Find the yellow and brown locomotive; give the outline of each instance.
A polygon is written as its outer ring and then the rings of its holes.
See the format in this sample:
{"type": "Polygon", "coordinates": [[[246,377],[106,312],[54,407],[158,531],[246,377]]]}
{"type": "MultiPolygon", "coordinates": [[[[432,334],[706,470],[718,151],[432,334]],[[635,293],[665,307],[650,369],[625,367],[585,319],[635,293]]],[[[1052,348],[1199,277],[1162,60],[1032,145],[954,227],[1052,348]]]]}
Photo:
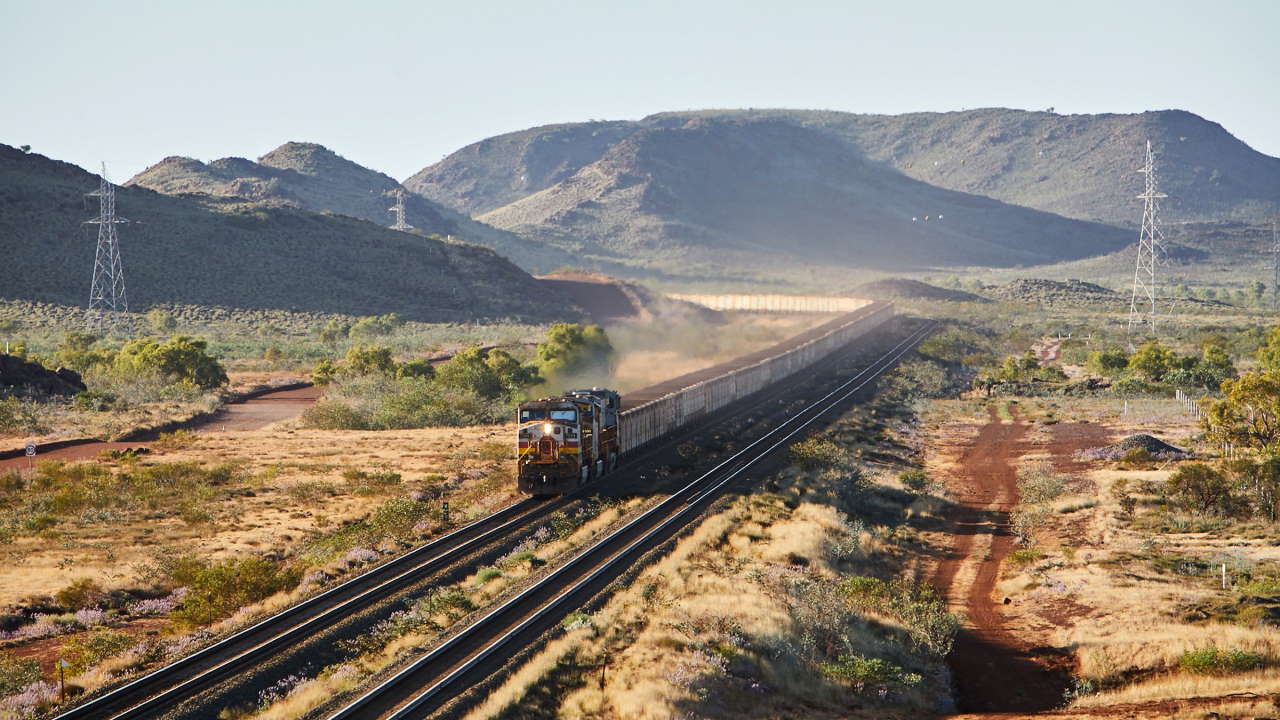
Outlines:
{"type": "Polygon", "coordinates": [[[520,404],[518,410],[518,487],[521,492],[533,495],[550,495],[567,493],[615,468],[619,455],[618,423],[620,395],[612,390],[594,388],[589,390],[574,390],[557,397],[549,397],[520,404]]]}

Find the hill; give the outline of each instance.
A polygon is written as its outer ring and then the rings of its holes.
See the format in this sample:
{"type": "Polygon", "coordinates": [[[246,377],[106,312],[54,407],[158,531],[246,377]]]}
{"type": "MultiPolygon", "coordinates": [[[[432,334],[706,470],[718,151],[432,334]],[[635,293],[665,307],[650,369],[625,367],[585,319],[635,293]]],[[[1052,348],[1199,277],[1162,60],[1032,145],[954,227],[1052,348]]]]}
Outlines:
{"type": "MultiPolygon", "coordinates": [[[[170,196],[137,186],[117,188],[117,212],[134,222],[121,226],[121,246],[131,310],[169,303],[365,315],[397,312],[411,320],[437,321],[521,318],[542,321],[581,316],[568,298],[556,294],[488,248],[427,238],[389,230],[354,218],[310,212],[287,203],[257,203],[229,198],[170,196]]],[[[0,298],[79,305],[87,298],[97,231],[82,222],[96,214],[97,205],[83,196],[98,187],[97,177],[73,165],[0,144],[0,280],[0,298]]]]}
{"type": "Polygon", "coordinates": [[[685,125],[693,119],[785,122],[827,133],[872,160],[926,183],[1080,219],[1133,226],[1140,218],[1141,208],[1134,198],[1141,186],[1140,167],[1147,138],[1153,141],[1162,188],[1169,196],[1163,207],[1169,221],[1262,221],[1280,210],[1280,160],[1255,151],[1217,124],[1186,111],[1170,110],[1131,114],[1070,115],[995,108],[957,112],[879,115],[799,110],[714,110],[658,114],[639,121],[546,126],[492,138],[467,147],[405,180],[411,190],[473,215],[488,212],[555,185],[594,162],[627,137],[647,129],[685,125]]]}
{"type": "Polygon", "coordinates": [[[972,195],[933,187],[865,158],[845,142],[821,131],[784,121],[695,118],[643,128],[614,143],[600,157],[552,185],[478,217],[484,222],[575,251],[598,262],[659,269],[684,276],[721,277],[739,267],[774,271],[785,265],[822,264],[908,269],[934,266],[1035,264],[1108,252],[1130,241],[1129,233],[1106,226],[1076,221],[972,195]]]}
{"type": "Polygon", "coordinates": [[[969,302],[988,303],[989,299],[965,291],[945,288],[909,278],[885,278],[860,284],[843,294],[854,297],[882,300],[925,300],[955,302],[969,302]]]}
{"type": "MultiPolygon", "coordinates": [[[[237,157],[224,158],[205,163],[188,157],[169,157],[143,171],[125,183],[173,195],[187,194],[236,199],[358,218],[386,227],[394,220],[389,209],[395,202],[393,192],[403,187],[390,177],[346,159],[318,144],[289,141],[255,161],[237,157]]],[[[556,251],[478,222],[466,214],[444,207],[417,194],[405,193],[406,221],[421,235],[449,236],[489,247],[508,257],[519,257],[529,269],[544,270],[561,265],[569,259],[556,251]]]]}

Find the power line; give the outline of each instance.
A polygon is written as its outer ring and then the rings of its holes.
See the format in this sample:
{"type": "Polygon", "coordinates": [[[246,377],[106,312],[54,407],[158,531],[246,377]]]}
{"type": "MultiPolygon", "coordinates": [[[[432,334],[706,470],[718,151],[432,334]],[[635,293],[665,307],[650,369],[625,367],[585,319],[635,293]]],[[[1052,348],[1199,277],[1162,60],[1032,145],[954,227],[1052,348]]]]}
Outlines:
{"type": "Polygon", "coordinates": [[[1158,199],[1168,196],[1158,192],[1153,151],[1149,139],[1146,144],[1146,158],[1144,166],[1139,172],[1145,175],[1145,191],[1136,197],[1144,200],[1144,210],[1138,247],[1127,332],[1129,345],[1133,347],[1135,326],[1150,325],[1151,336],[1157,335],[1157,301],[1158,279],[1156,274],[1157,256],[1164,253],[1164,237],[1158,226],[1158,199]]]}
{"type": "Polygon", "coordinates": [[[394,192],[396,199],[396,203],[393,207],[389,208],[389,212],[393,213],[396,218],[394,224],[390,226],[391,229],[406,232],[414,228],[406,222],[404,201],[405,193],[403,189],[397,188],[394,192]]]}
{"type": "Polygon", "coordinates": [[[86,324],[89,331],[96,332],[114,329],[129,331],[131,324],[127,316],[128,308],[126,290],[116,225],[130,221],[116,215],[114,186],[110,182],[103,162],[99,189],[86,195],[99,198],[99,215],[84,224],[98,225],[98,236],[86,324]]]}

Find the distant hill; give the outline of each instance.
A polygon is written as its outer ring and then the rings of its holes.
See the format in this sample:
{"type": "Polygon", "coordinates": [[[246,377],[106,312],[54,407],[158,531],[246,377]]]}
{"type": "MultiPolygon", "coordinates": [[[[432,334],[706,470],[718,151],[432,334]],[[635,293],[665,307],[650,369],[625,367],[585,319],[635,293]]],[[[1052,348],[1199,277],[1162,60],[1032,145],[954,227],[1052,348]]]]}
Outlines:
{"type": "Polygon", "coordinates": [[[880,300],[931,300],[953,302],[969,302],[988,303],[989,299],[965,291],[945,288],[909,278],[885,278],[860,284],[844,294],[849,296],[880,300]]]}
{"type": "Polygon", "coordinates": [[[409,189],[469,214],[484,214],[561,182],[601,158],[619,142],[646,129],[679,127],[694,119],[785,122],[825,132],[870,159],[931,184],[1076,218],[1133,226],[1140,218],[1141,208],[1134,198],[1141,188],[1140,168],[1146,139],[1153,141],[1162,188],[1169,196],[1163,207],[1169,221],[1262,221],[1280,210],[1280,160],[1255,151],[1217,124],[1186,111],[1170,110],[1131,114],[1068,115],[997,108],[942,113],[922,113],[890,116],[802,110],[714,110],[657,114],[636,122],[601,122],[548,126],[503,135],[468,146],[405,180],[409,189]]]}
{"type": "MultiPolygon", "coordinates": [[[[290,203],[245,201],[240,199],[165,195],[142,187],[117,188],[117,212],[134,222],[120,227],[121,245],[131,310],[170,303],[364,315],[397,312],[411,320],[454,321],[517,317],[539,321],[582,317],[579,309],[488,248],[396,232],[353,218],[305,211],[290,203]]],[[[97,177],[73,165],[0,144],[0,298],[80,305],[87,299],[96,238],[95,227],[81,224],[97,212],[97,202],[83,195],[98,188],[97,177]]]]}
{"type": "MultiPolygon", "coordinates": [[[[570,173],[570,168],[599,149],[596,136],[570,133],[564,136],[574,158],[549,175],[527,176],[536,185],[563,179],[478,217],[485,222],[551,244],[557,244],[598,262],[662,269],[675,273],[720,276],[742,267],[773,269],[782,265],[814,263],[908,269],[941,265],[992,265],[1034,264],[1105,253],[1132,241],[1129,233],[1102,225],[1085,223],[928,185],[868,159],[832,134],[780,120],[696,118],[644,127],[611,144],[598,158],[570,173]]],[[[493,197],[509,192],[490,182],[493,197]]]]}
{"type": "MultiPolygon", "coordinates": [[[[346,159],[319,144],[289,141],[255,161],[237,157],[223,158],[206,163],[187,157],[168,157],[124,183],[172,195],[189,194],[238,199],[343,215],[389,227],[394,218],[389,210],[395,202],[392,193],[402,186],[390,177],[346,159]]],[[[544,271],[563,264],[569,259],[560,252],[477,222],[467,215],[408,192],[405,197],[406,219],[417,234],[447,236],[490,247],[509,257],[518,257],[526,268],[544,271]]]]}

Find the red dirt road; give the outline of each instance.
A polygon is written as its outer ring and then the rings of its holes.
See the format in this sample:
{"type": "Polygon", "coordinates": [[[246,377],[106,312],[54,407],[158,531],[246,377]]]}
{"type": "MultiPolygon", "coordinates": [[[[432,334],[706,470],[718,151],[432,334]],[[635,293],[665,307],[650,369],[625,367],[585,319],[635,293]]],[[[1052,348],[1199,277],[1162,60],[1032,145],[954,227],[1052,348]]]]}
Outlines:
{"type": "Polygon", "coordinates": [[[1062,703],[1067,677],[1036,657],[1005,629],[999,600],[993,597],[1001,564],[1014,548],[1014,538],[1010,530],[1008,512],[1017,501],[1016,472],[1013,461],[1024,453],[1027,424],[1015,414],[1014,422],[1002,423],[992,407],[991,418],[959,460],[958,477],[952,487],[958,503],[953,520],[954,543],[934,574],[934,585],[955,604],[962,607],[970,625],[959,634],[949,660],[957,686],[959,709],[963,712],[1031,712],[1048,710],[1062,703]],[[975,580],[967,589],[955,587],[957,575],[971,555],[979,554],[975,580]],[[991,535],[990,547],[975,547],[976,536],[991,535]]]}
{"type": "MultiPolygon", "coordinates": [[[[312,386],[302,388],[272,392],[227,404],[211,417],[189,427],[200,432],[240,431],[260,429],[272,423],[298,416],[320,397],[320,389],[312,386]]],[[[147,442],[135,441],[131,442],[94,442],[40,452],[34,460],[52,460],[71,461],[92,459],[106,450],[146,447],[147,442]]],[[[0,470],[19,469],[27,468],[32,462],[24,457],[0,460],[0,470]]]]}

